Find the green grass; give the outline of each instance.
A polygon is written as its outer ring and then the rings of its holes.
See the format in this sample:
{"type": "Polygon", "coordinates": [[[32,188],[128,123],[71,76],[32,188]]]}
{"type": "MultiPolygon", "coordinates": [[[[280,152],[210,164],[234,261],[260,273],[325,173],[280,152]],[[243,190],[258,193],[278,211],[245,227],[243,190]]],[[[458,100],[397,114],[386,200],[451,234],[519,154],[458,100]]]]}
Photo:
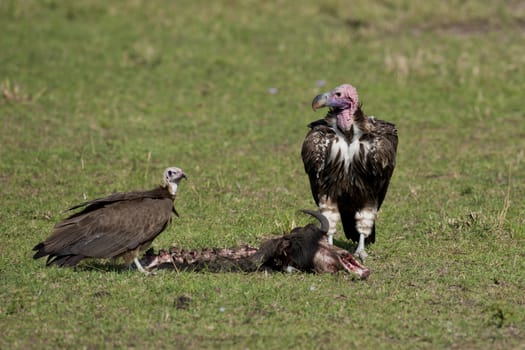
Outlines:
{"type": "MultiPolygon", "coordinates": [[[[525,8],[520,1],[287,1],[56,1],[0,0],[0,231],[3,235],[0,250],[0,348],[88,348],[320,348],[409,348],[506,349],[525,348],[525,122],[523,105],[525,8]],[[182,184],[175,204],[181,216],[154,243],[155,249],[175,245],[190,248],[235,246],[242,243],[257,244],[263,239],[310,221],[296,210],[314,207],[300,158],[300,147],[309,122],[323,116],[308,107],[313,96],[347,81],[357,87],[366,113],[396,123],[399,133],[398,164],[378,222],[378,241],[369,250],[370,279],[361,282],[348,275],[197,273],[162,271],[154,278],[88,262],[77,269],[44,268],[44,261],[32,261],[31,247],[46,237],[70,205],[116,191],[151,188],[159,182],[163,169],[173,164],[184,169],[191,178],[182,184]],[[181,295],[191,299],[185,307],[177,303],[181,295]]],[[[349,247],[341,235],[336,243],[349,247]]]]}

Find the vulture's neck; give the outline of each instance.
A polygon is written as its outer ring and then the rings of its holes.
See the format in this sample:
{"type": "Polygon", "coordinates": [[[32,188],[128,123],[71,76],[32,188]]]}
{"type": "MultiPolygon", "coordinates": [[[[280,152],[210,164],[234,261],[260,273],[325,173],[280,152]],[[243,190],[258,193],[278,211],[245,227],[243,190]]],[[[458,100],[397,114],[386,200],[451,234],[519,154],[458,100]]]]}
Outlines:
{"type": "Polygon", "coordinates": [[[178,186],[178,184],[176,183],[171,183],[171,182],[167,184],[167,187],[170,194],[171,195],[174,197],[175,197],[177,192],[178,186]]]}
{"type": "Polygon", "coordinates": [[[349,141],[353,140],[354,136],[360,137],[362,134],[367,133],[368,129],[367,126],[368,118],[361,109],[359,105],[355,112],[352,115],[350,110],[348,109],[336,111],[330,111],[326,118],[331,117],[332,120],[336,120],[337,127],[349,141]]]}
{"type": "Polygon", "coordinates": [[[173,200],[175,197],[177,192],[178,186],[178,184],[174,183],[164,183],[159,187],[161,188],[165,191],[168,192],[170,198],[171,197],[173,200]]]}

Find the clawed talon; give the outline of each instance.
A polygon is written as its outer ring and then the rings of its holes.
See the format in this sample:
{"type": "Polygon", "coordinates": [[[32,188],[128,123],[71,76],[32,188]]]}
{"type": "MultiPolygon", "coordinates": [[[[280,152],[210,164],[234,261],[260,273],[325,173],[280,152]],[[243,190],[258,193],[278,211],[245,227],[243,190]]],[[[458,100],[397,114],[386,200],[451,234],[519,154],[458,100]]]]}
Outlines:
{"type": "Polygon", "coordinates": [[[365,262],[365,261],[368,256],[368,255],[364,249],[359,249],[355,251],[354,256],[358,258],[363,262],[365,262]]]}
{"type": "Polygon", "coordinates": [[[156,272],[154,271],[149,271],[143,267],[137,257],[135,257],[133,261],[138,270],[142,273],[146,275],[156,275],[156,272]]]}
{"type": "Polygon", "coordinates": [[[290,265],[286,266],[284,270],[288,273],[294,273],[301,272],[300,270],[290,265]]]}

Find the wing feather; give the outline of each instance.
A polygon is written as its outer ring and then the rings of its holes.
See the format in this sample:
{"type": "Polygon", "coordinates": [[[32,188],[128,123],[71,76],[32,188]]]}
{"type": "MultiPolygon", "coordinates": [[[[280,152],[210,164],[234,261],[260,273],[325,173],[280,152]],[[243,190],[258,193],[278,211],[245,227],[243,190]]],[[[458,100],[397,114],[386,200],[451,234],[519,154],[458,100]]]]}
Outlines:
{"type": "Polygon", "coordinates": [[[81,211],[71,215],[70,218],[81,215],[89,211],[93,211],[105,206],[109,204],[121,201],[131,201],[143,198],[162,198],[166,197],[166,191],[163,187],[159,187],[155,189],[150,191],[119,192],[114,193],[106,197],[94,199],[95,200],[88,201],[75,205],[66,211],[71,211],[80,208],[84,207],[85,208],[81,211]]]}
{"type": "Polygon", "coordinates": [[[67,219],[58,225],[50,239],[49,249],[54,251],[59,255],[73,254],[99,258],[115,257],[144,243],[151,241],[166,228],[171,218],[172,212],[172,201],[167,198],[162,200],[146,198],[129,201],[119,201],[94,211],[90,211],[82,215],[67,219]],[[57,247],[50,243],[56,242],[57,247]]]}
{"type": "Polygon", "coordinates": [[[374,186],[378,205],[377,209],[379,210],[384,199],[396,164],[396,156],[398,140],[397,131],[394,124],[385,121],[372,119],[372,123],[375,137],[373,138],[372,151],[367,163],[369,170],[376,180],[374,186]]]}
{"type": "Polygon", "coordinates": [[[136,249],[145,244],[149,243],[167,227],[174,213],[173,199],[169,197],[161,198],[151,198],[147,197],[116,201],[94,209],[84,210],[65,219],[56,225],[51,236],[33,248],[37,251],[34,258],[49,255],[48,264],[66,265],[73,266],[85,257],[104,258],[111,258],[136,249]]]}
{"type": "Polygon", "coordinates": [[[311,124],[312,128],[306,136],[302,146],[301,154],[305,171],[308,175],[312,194],[317,205],[319,204],[319,198],[322,193],[323,183],[327,180],[322,177],[329,154],[332,142],[335,136],[334,130],[320,121],[318,121],[311,124]]]}

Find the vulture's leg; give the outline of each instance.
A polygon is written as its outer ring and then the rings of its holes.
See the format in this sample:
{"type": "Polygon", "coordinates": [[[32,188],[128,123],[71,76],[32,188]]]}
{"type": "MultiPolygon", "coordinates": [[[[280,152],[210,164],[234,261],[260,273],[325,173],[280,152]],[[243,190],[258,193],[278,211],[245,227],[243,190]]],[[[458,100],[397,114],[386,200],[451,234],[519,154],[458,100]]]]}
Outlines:
{"type": "Polygon", "coordinates": [[[355,256],[360,258],[363,262],[368,256],[368,255],[365,250],[365,244],[364,244],[366,237],[364,234],[360,233],[359,241],[358,246],[354,254],[355,256]]]}
{"type": "Polygon", "coordinates": [[[333,246],[333,237],[336,232],[336,228],[337,224],[340,219],[340,215],[336,201],[331,200],[328,196],[324,195],[320,197],[319,203],[319,207],[320,211],[327,219],[329,223],[329,228],[327,233],[328,239],[328,244],[333,246]]]}
{"type": "Polygon", "coordinates": [[[138,270],[146,275],[155,274],[151,272],[149,272],[145,269],[144,268],[140,263],[138,259],[138,257],[134,257],[133,261],[135,264],[138,270]]]}
{"type": "Polygon", "coordinates": [[[371,234],[377,213],[376,209],[371,207],[367,207],[356,213],[355,217],[357,230],[360,234],[358,246],[354,254],[354,255],[358,257],[363,261],[367,258],[368,255],[365,250],[365,239],[371,234]]]}

